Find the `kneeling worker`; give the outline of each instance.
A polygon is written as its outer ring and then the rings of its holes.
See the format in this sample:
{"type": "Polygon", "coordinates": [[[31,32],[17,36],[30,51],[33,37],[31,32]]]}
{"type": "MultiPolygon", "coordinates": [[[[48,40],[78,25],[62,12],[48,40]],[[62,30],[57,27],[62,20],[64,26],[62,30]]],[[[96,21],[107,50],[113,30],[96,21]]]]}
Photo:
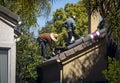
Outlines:
{"type": "Polygon", "coordinates": [[[41,49],[42,57],[43,55],[45,61],[46,57],[46,44],[48,44],[51,50],[52,51],[53,51],[52,42],[52,41],[57,42],[58,40],[58,34],[52,33],[42,33],[44,34],[40,34],[37,39],[39,45],[41,45],[41,49]]]}

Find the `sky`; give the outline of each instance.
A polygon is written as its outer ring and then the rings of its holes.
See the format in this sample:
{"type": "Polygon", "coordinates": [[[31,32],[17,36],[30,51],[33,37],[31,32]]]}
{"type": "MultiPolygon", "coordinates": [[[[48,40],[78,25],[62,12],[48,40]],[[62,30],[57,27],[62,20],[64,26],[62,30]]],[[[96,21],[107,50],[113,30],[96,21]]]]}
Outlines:
{"type": "Polygon", "coordinates": [[[31,30],[32,33],[33,31],[36,38],[38,36],[38,32],[36,32],[42,28],[40,27],[44,27],[46,22],[52,19],[53,12],[55,12],[57,10],[55,9],[64,8],[64,6],[68,3],[76,3],[80,0],[55,0],[55,1],[51,6],[51,12],[48,18],[43,17],[39,17],[37,21],[39,25],[39,27],[32,29],[31,30]]]}

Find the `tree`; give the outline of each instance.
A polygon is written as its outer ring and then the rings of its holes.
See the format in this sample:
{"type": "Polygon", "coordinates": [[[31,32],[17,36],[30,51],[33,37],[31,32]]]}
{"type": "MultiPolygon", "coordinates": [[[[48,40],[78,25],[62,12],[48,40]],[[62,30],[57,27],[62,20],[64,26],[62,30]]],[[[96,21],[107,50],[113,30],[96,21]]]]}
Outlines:
{"type": "Polygon", "coordinates": [[[17,41],[17,55],[16,53],[17,57],[16,64],[17,69],[16,67],[16,73],[17,83],[37,83],[35,82],[37,78],[37,71],[36,67],[42,62],[42,57],[39,55],[41,54],[39,50],[39,48],[37,44],[35,39],[34,39],[33,35],[29,33],[29,28],[32,26],[36,26],[37,24],[37,17],[40,16],[44,15],[47,16],[47,15],[50,11],[50,6],[51,8],[50,2],[55,1],[53,0],[2,0],[0,1],[0,5],[1,5],[7,8],[13,12],[19,15],[22,21],[22,25],[21,26],[23,29],[23,33],[21,37],[21,39],[18,43],[17,41]]]}
{"type": "Polygon", "coordinates": [[[76,17],[76,26],[77,24],[76,29],[76,33],[79,34],[79,37],[84,36],[86,36],[88,33],[88,21],[87,10],[84,6],[84,3],[80,1],[81,2],[79,2],[76,4],[66,4],[64,9],[61,8],[61,9],[56,10],[56,11],[53,16],[54,18],[53,17],[54,27],[56,32],[59,33],[59,41],[57,45],[63,45],[64,47],[65,43],[66,41],[67,43],[67,36],[66,32],[67,33],[66,29],[63,25],[63,22],[72,15],[75,15],[76,17]]]}
{"type": "MultiPolygon", "coordinates": [[[[51,6],[50,3],[51,2],[55,1],[53,0],[1,0],[0,2],[0,6],[1,5],[9,9],[15,13],[19,15],[22,21],[22,25],[29,26],[27,27],[33,26],[37,26],[38,22],[37,24],[37,17],[39,16],[43,16],[43,15],[47,16],[50,11],[51,6]]],[[[24,28],[26,28],[25,26],[24,28]]]]}
{"type": "Polygon", "coordinates": [[[65,46],[65,44],[67,41],[67,31],[65,27],[63,26],[63,22],[69,17],[72,15],[75,15],[77,17],[76,22],[76,26],[77,24],[76,31],[78,35],[79,33],[79,37],[84,36],[86,36],[88,33],[88,20],[87,11],[85,7],[84,8],[84,3],[82,3],[81,1],[76,4],[67,4],[66,3],[65,8],[61,8],[56,10],[53,14],[53,19],[45,24],[47,24],[44,28],[43,27],[41,31],[38,32],[40,33],[49,32],[53,32],[58,34],[59,36],[59,41],[53,45],[56,46],[65,46]]]}
{"type": "Polygon", "coordinates": [[[42,62],[42,56],[41,58],[39,48],[38,46],[35,39],[34,39],[33,35],[26,31],[24,31],[24,34],[22,36],[20,41],[18,42],[17,43],[17,55],[16,66],[17,64],[16,68],[17,66],[16,71],[16,78],[17,78],[16,82],[19,83],[36,83],[37,75],[37,66],[39,66],[42,62]]]}
{"type": "Polygon", "coordinates": [[[109,27],[108,28],[111,33],[112,40],[117,44],[120,44],[120,36],[119,38],[120,34],[120,31],[119,33],[120,27],[120,23],[119,25],[120,19],[119,20],[120,16],[120,0],[83,0],[86,5],[85,5],[89,11],[89,8],[91,12],[98,11],[99,11],[102,18],[103,18],[104,24],[108,24],[109,25],[105,27],[109,27]]]}
{"type": "Polygon", "coordinates": [[[119,83],[120,81],[120,63],[117,59],[108,57],[108,61],[109,65],[108,63],[108,69],[102,71],[102,72],[107,80],[108,80],[108,83],[119,83]]]}

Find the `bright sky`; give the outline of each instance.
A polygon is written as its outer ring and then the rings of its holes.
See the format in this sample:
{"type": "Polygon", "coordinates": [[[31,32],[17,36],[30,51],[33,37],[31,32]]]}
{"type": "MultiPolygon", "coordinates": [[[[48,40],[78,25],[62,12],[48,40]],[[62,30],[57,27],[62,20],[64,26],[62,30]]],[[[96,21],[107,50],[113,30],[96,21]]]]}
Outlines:
{"type": "Polygon", "coordinates": [[[64,6],[68,3],[76,3],[80,0],[54,0],[56,1],[52,4],[51,13],[48,19],[44,17],[42,17],[38,18],[38,21],[39,27],[31,31],[34,31],[35,37],[39,36],[38,35],[38,34],[37,30],[42,29],[40,28],[44,26],[46,21],[48,21],[52,19],[52,15],[54,11],[55,13],[56,9],[63,8],[64,8],[64,6]]]}

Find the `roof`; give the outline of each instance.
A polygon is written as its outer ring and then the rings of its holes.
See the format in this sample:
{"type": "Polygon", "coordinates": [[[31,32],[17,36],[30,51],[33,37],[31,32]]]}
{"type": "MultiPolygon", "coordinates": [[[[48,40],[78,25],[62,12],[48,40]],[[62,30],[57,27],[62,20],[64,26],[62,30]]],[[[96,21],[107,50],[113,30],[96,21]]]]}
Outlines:
{"type": "Polygon", "coordinates": [[[98,35],[98,31],[93,32],[95,33],[90,34],[89,33],[86,37],[82,38],[79,39],[75,41],[76,42],[67,47],[67,50],[61,53],[56,55],[57,56],[50,58],[52,59],[49,59],[42,63],[44,64],[41,65],[45,65],[57,62],[59,59],[59,63],[60,62],[70,59],[70,58],[75,56],[76,55],[84,52],[92,48],[92,47],[96,47],[94,46],[98,45],[98,47],[102,45],[103,45],[105,38],[106,33],[106,29],[103,29],[99,31],[99,35],[97,36],[94,34],[97,33],[98,35]],[[93,37],[90,36],[93,34],[93,36],[95,36],[94,40],[93,37]]]}
{"type": "Polygon", "coordinates": [[[58,62],[62,62],[71,58],[75,56],[88,50],[91,49],[91,48],[96,46],[97,45],[99,46],[93,49],[95,49],[102,45],[103,45],[104,41],[104,39],[100,39],[102,40],[92,42],[92,44],[90,41],[85,43],[83,43],[79,45],[65,51],[59,54],[58,54],[55,56],[45,61],[44,61],[42,65],[45,65],[58,62]]]}
{"type": "Polygon", "coordinates": [[[16,14],[10,11],[10,10],[0,5],[0,19],[5,22],[6,24],[9,24],[10,26],[14,28],[16,34],[20,34],[20,29],[18,27],[19,24],[18,23],[20,21],[20,17],[16,14]],[[6,20],[14,24],[15,26],[11,25],[5,21],[6,20]],[[4,18],[3,20],[2,18],[4,18]],[[4,19],[5,19],[5,20],[4,19]]]}

